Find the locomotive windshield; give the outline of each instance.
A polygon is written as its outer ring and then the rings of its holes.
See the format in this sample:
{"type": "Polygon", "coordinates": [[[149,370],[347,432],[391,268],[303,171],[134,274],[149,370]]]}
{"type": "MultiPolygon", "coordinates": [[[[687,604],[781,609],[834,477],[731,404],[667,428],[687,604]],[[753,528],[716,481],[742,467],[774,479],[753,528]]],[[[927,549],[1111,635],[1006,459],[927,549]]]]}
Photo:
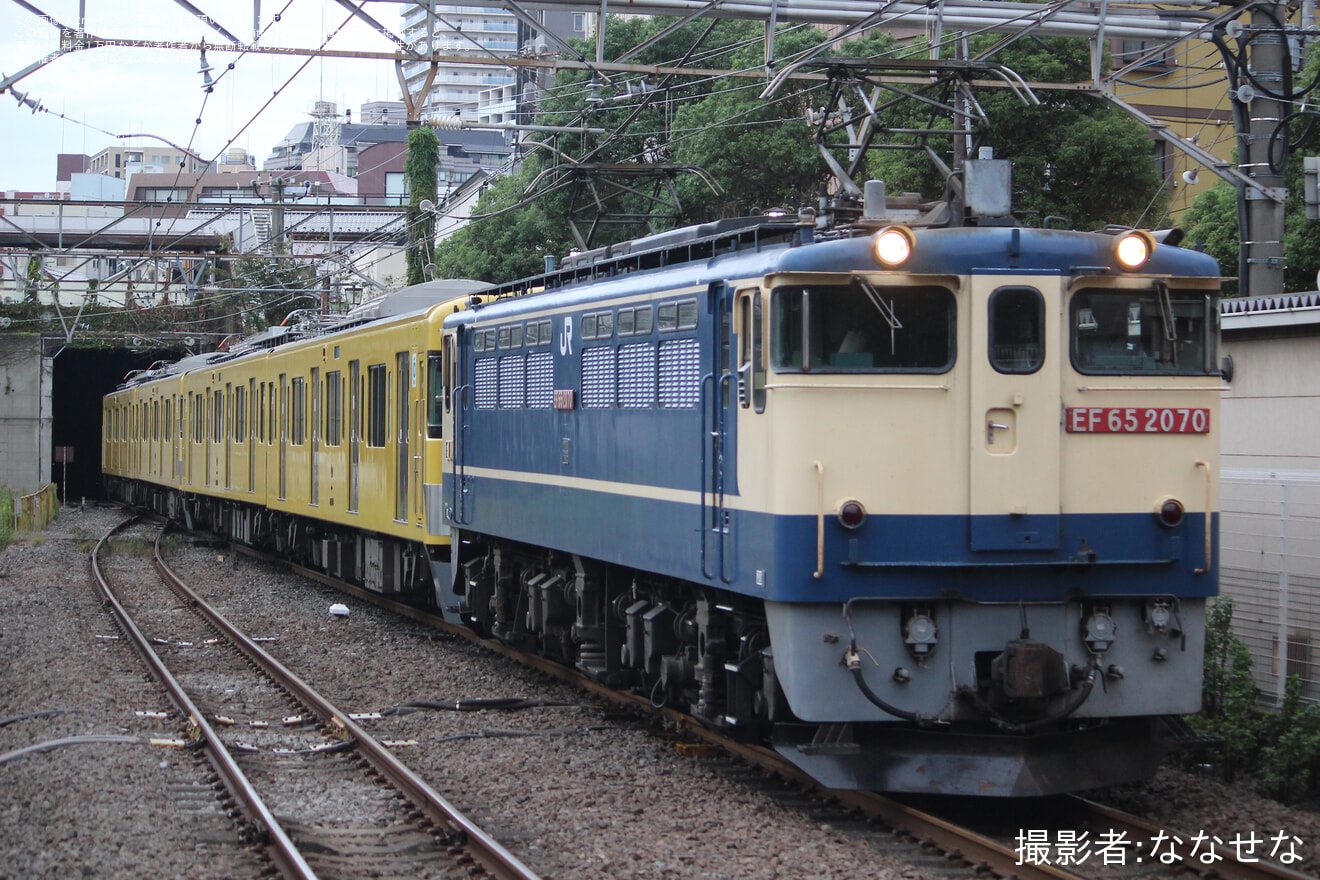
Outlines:
{"type": "Polygon", "coordinates": [[[955,300],[949,289],[933,286],[903,287],[877,287],[861,280],[857,284],[792,286],[776,288],[773,299],[773,365],[779,372],[902,372],[941,373],[950,370],[954,361],[955,300]]]}
{"type": "Polygon", "coordinates": [[[1210,375],[1217,370],[1215,360],[1217,341],[1217,304],[1212,296],[1197,290],[1172,290],[1162,284],[1148,290],[1081,290],[1072,299],[1070,309],[1071,357],[1076,370],[1086,374],[1126,374],[1210,375]]]}

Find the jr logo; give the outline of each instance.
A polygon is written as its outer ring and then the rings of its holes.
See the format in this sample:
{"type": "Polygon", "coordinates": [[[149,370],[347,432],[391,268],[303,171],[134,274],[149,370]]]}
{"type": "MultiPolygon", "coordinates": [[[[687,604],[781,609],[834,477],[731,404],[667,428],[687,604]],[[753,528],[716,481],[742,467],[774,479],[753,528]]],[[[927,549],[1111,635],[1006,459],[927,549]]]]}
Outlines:
{"type": "Polygon", "coordinates": [[[566,316],[564,322],[559,339],[559,350],[561,355],[571,355],[573,352],[572,346],[573,336],[573,321],[571,316],[566,316]]]}

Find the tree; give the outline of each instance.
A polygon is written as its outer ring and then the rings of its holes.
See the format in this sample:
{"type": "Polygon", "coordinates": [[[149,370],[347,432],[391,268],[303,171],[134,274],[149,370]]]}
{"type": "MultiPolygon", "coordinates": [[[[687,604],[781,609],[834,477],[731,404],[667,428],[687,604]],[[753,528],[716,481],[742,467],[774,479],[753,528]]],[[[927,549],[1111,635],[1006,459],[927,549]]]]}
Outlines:
{"type": "Polygon", "coordinates": [[[420,127],[409,132],[407,139],[408,147],[404,171],[409,194],[409,204],[405,213],[408,235],[406,255],[407,271],[407,284],[414,285],[427,280],[425,268],[430,262],[435,240],[435,215],[421,210],[420,204],[424,199],[434,203],[437,197],[436,167],[439,160],[439,138],[430,127],[420,127]]]}
{"type": "Polygon", "coordinates": [[[518,207],[529,181],[530,165],[521,175],[499,178],[481,194],[474,210],[475,219],[436,248],[435,261],[438,277],[467,278],[495,283],[502,283],[543,271],[545,255],[557,256],[567,251],[571,243],[566,223],[552,221],[546,214],[540,201],[535,199],[518,207]]]}
{"type": "MultiPolygon", "coordinates": [[[[978,133],[979,144],[993,146],[995,157],[1012,161],[1012,206],[1020,221],[1038,226],[1049,216],[1062,216],[1071,227],[1087,230],[1115,222],[1135,227],[1161,217],[1168,199],[1162,176],[1151,152],[1151,138],[1145,127],[1102,98],[1065,91],[1040,91],[1040,106],[1025,106],[1011,91],[992,88],[977,93],[987,119],[978,133]]],[[[1016,71],[1022,78],[1039,82],[1068,82],[1089,77],[1089,44],[1084,40],[1026,38],[1015,42],[987,59],[1016,71]]],[[[938,198],[945,182],[915,163],[921,158],[908,153],[878,153],[869,168],[877,178],[900,183],[889,190],[912,189],[930,198],[938,198]]],[[[949,120],[928,110],[898,108],[892,112],[891,127],[946,128],[949,120]]],[[[953,146],[949,138],[933,135],[931,145],[949,157],[953,146]]],[[[973,41],[973,52],[990,45],[990,36],[973,41]]]]}

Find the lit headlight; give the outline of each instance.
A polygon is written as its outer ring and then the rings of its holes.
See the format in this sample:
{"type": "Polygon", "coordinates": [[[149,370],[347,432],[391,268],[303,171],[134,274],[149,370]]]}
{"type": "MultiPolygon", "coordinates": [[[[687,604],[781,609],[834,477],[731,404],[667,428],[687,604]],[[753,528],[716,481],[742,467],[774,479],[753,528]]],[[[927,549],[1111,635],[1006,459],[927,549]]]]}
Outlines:
{"type": "Polygon", "coordinates": [[[1124,269],[1133,270],[1141,268],[1150,260],[1156,245],[1154,237],[1144,230],[1134,230],[1123,234],[1118,238],[1115,249],[1115,254],[1119,263],[1124,269]]]}
{"type": "Polygon", "coordinates": [[[882,230],[875,238],[874,247],[875,256],[879,262],[887,266],[895,267],[905,262],[911,255],[915,239],[911,230],[902,226],[891,226],[882,230]]]}

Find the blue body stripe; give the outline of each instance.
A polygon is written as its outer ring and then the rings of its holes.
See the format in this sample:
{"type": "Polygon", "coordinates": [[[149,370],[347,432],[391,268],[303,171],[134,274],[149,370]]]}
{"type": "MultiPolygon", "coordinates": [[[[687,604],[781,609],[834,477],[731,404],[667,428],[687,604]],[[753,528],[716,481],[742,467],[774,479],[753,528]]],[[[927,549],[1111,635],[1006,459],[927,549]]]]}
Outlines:
{"type": "Polygon", "coordinates": [[[732,509],[721,556],[720,533],[707,530],[704,572],[700,505],[472,475],[468,480],[468,530],[572,553],[727,589],[757,598],[783,602],[842,602],[856,596],[935,599],[960,598],[972,601],[1057,601],[1076,595],[1106,596],[1148,594],[1203,597],[1216,594],[1216,560],[1207,574],[1194,574],[1203,561],[1204,514],[1191,514],[1175,529],[1159,525],[1150,513],[1066,515],[1059,517],[1058,550],[975,551],[971,549],[971,516],[871,516],[859,530],[848,531],[827,517],[824,577],[815,579],[817,522],[814,516],[779,516],[732,509]],[[721,561],[729,584],[720,578],[721,561]]]}

